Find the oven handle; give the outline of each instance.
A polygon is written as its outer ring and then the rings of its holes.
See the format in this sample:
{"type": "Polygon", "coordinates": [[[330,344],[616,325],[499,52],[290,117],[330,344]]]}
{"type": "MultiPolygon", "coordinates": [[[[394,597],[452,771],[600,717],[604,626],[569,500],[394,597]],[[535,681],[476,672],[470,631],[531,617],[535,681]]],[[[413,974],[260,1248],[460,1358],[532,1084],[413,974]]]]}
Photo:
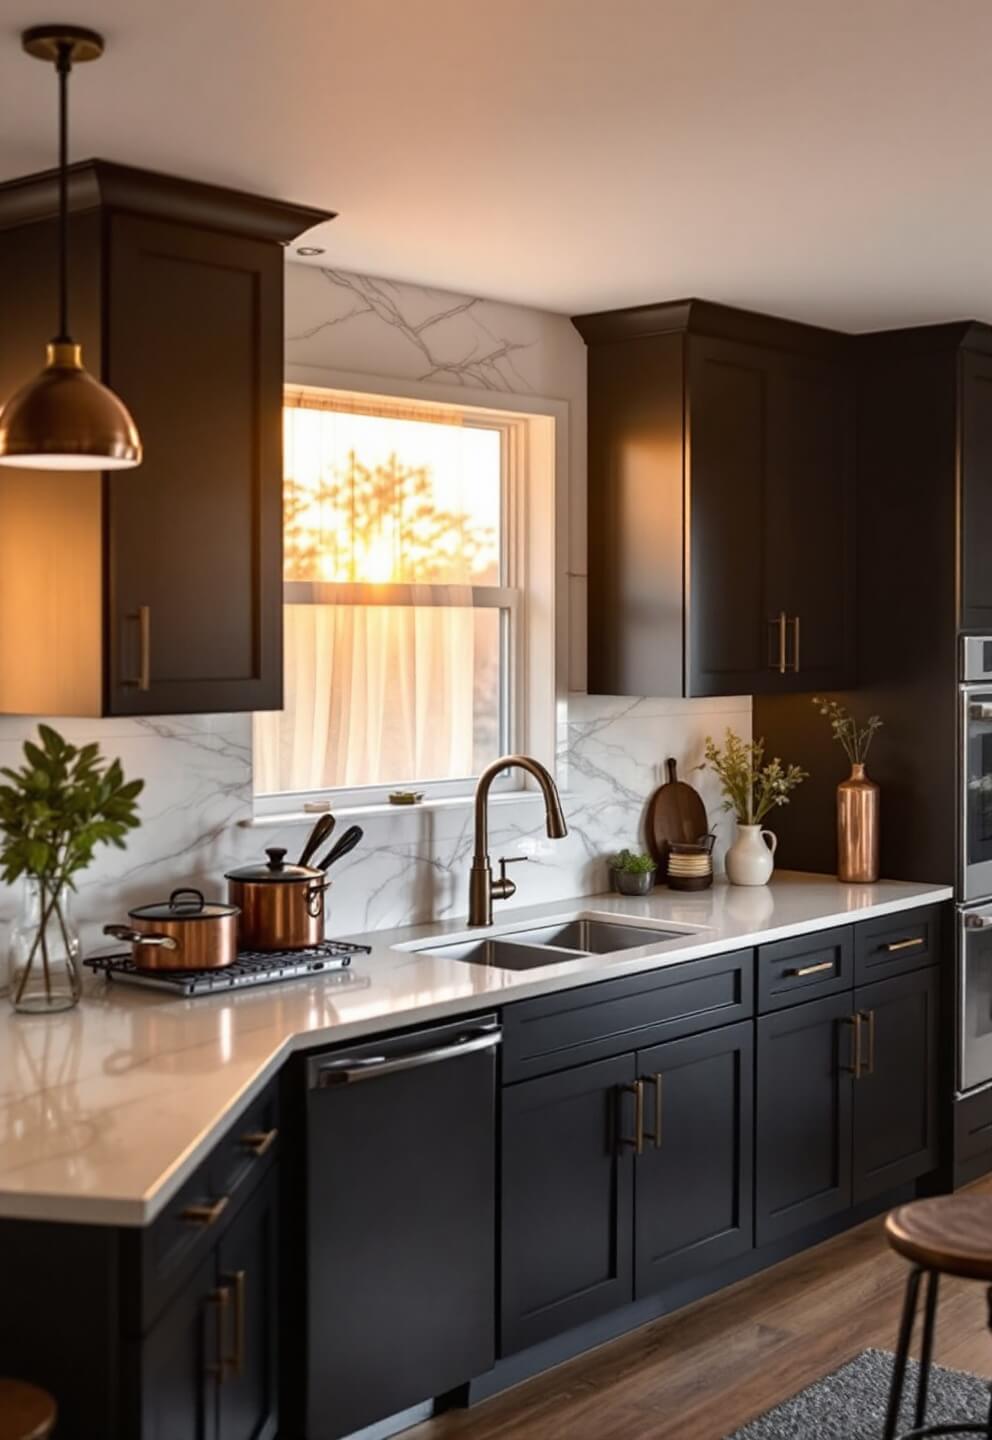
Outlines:
{"type": "Polygon", "coordinates": [[[969,705],[969,718],[973,720],[987,721],[992,720],[992,703],[988,702],[971,702],[969,705]]]}
{"type": "Polygon", "coordinates": [[[992,914],[967,914],[964,918],[964,928],[978,930],[992,928],[992,914]]]}

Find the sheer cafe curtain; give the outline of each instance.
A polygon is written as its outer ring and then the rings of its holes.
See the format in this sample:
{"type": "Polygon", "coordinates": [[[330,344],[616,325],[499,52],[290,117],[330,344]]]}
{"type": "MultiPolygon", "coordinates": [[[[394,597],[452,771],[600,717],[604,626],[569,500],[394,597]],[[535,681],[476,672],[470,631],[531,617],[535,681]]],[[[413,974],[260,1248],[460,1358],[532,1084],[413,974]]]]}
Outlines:
{"type": "MultiPolygon", "coordinates": [[[[255,717],[256,789],[264,794],[454,778],[475,774],[477,646],[486,645],[485,617],[468,606],[311,604],[287,604],[285,611],[285,709],[255,717]]],[[[498,550],[480,546],[475,574],[466,574],[464,555],[415,540],[399,511],[411,504],[409,473],[431,473],[433,505],[439,483],[447,485],[446,500],[471,487],[471,474],[453,475],[461,460],[457,413],[404,408],[401,402],[314,402],[309,396],[288,396],[285,414],[286,579],[386,583],[471,584],[488,565],[487,581],[498,582],[498,550]],[[352,483],[357,464],[362,483],[352,483]]]]}

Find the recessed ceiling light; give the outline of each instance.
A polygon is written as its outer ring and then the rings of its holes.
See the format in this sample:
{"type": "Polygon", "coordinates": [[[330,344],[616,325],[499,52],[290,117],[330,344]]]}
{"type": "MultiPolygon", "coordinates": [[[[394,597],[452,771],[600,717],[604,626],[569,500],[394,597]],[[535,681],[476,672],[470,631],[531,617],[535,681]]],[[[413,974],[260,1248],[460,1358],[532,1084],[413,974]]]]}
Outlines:
{"type": "Polygon", "coordinates": [[[311,257],[321,255],[325,253],[325,248],[313,246],[299,246],[296,253],[300,256],[307,257],[311,257]]]}

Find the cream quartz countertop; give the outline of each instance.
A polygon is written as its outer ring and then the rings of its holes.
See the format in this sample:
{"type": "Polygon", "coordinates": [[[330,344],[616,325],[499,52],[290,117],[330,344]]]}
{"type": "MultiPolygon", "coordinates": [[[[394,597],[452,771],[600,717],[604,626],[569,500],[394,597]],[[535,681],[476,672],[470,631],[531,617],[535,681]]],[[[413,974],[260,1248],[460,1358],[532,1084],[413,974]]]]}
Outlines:
{"type": "Polygon", "coordinates": [[[396,947],[466,936],[465,922],[455,921],[351,937],[372,944],[372,954],[355,959],[351,977],[293,981],[225,995],[186,1000],[106,981],[89,982],[81,1006],[67,1014],[45,1018],[16,1016],[5,1004],[0,1012],[0,1216],[139,1226],[152,1220],[211,1147],[212,1142],[279,1069],[291,1052],[497,1007],[510,1002],[951,898],[951,888],[896,882],[849,886],[826,876],[781,872],[768,888],[746,889],[718,883],[709,891],[682,895],[661,888],[642,900],[605,894],[512,909],[499,909],[492,930],[467,932],[469,937],[509,933],[531,924],[587,913],[629,917],[641,923],[691,927],[658,955],[650,944],[612,958],[589,956],[523,972],[492,969],[396,947]]]}

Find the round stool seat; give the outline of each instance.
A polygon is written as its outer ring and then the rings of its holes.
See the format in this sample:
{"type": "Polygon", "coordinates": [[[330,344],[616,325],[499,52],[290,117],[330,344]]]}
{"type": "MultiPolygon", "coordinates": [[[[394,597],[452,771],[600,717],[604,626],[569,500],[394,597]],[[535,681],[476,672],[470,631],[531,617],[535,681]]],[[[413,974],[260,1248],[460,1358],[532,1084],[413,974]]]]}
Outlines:
{"type": "Polygon", "coordinates": [[[51,1435],[56,1419],[57,1407],[51,1396],[36,1386],[16,1380],[0,1378],[0,1440],[44,1440],[51,1435]]]}
{"type": "Polygon", "coordinates": [[[891,1247],[916,1265],[932,1271],[992,1283],[992,1196],[949,1195],[915,1201],[898,1208],[889,1214],[885,1223],[886,1236],[891,1247]]]}

